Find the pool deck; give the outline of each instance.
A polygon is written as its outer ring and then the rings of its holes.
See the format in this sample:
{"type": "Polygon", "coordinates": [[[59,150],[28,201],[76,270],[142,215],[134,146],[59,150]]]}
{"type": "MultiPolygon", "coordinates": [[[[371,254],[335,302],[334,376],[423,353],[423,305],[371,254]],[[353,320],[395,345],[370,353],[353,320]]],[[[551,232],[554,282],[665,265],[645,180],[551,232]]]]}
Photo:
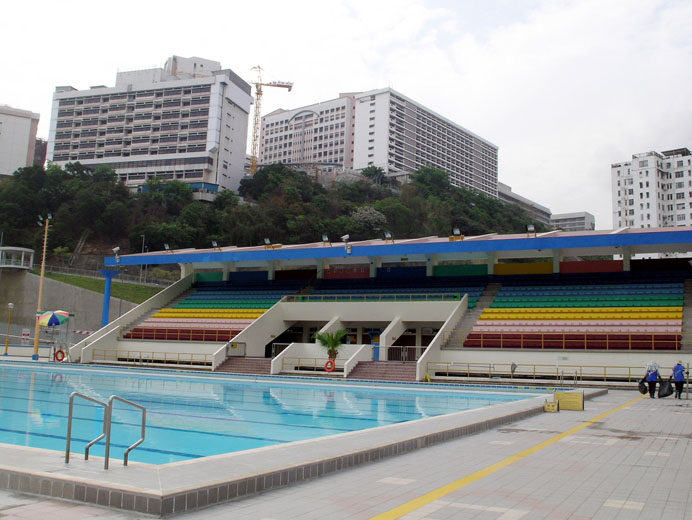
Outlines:
{"type": "MultiPolygon", "coordinates": [[[[155,465],[131,462],[126,468],[120,460],[111,459],[108,471],[103,468],[104,459],[92,455],[86,461],[81,454],[71,453],[69,465],[64,462],[64,453],[41,449],[20,447],[0,444],[0,489],[9,489],[159,516],[183,513],[309,480],[416,450],[514,422],[541,413],[547,395],[452,414],[327,437],[161,465],[155,465]]],[[[605,391],[590,390],[590,396],[605,391]]]]}
{"type": "MultiPolygon", "coordinates": [[[[692,404],[689,400],[653,399],[628,390],[612,390],[586,401],[585,410],[534,414],[512,423],[494,426],[479,434],[467,436],[361,466],[266,493],[255,489],[252,496],[183,514],[186,520],[236,519],[246,520],[403,518],[436,520],[465,518],[509,520],[528,519],[643,519],[692,520],[692,404]]],[[[10,491],[0,491],[0,516],[5,520],[50,517],[54,520],[79,520],[88,518],[132,520],[150,515],[10,491]]],[[[91,476],[85,467],[77,470],[86,478],[103,479],[101,465],[92,465],[91,476]]],[[[257,457],[257,467],[266,464],[265,457],[257,457]]],[[[21,465],[34,467],[33,460],[24,459],[21,465]]],[[[0,452],[4,467],[7,449],[0,452]]],[[[54,456],[52,466],[62,468],[54,456]]]]}

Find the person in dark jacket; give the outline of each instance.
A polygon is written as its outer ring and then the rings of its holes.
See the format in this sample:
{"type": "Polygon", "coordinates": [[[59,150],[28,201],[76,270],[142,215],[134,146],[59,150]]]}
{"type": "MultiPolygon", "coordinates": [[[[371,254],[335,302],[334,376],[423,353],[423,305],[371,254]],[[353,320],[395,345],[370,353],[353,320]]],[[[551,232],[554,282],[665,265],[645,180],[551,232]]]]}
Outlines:
{"type": "Polygon", "coordinates": [[[675,398],[681,399],[682,392],[685,381],[685,369],[681,361],[677,361],[679,362],[673,367],[673,372],[672,376],[674,380],[675,386],[675,398]]]}
{"type": "Polygon", "coordinates": [[[649,388],[649,393],[651,398],[655,398],[655,392],[657,383],[660,379],[659,370],[659,365],[651,360],[646,367],[646,373],[645,378],[648,384],[649,388]]]}

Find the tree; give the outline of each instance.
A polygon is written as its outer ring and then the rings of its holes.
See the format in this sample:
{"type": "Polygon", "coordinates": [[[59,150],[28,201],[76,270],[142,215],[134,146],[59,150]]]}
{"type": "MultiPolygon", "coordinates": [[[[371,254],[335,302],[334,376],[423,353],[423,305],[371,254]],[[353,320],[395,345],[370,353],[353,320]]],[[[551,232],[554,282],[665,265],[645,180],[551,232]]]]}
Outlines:
{"type": "Polygon", "coordinates": [[[331,333],[326,332],[324,333],[319,332],[315,334],[315,338],[319,343],[323,347],[327,350],[327,355],[330,360],[334,361],[338,355],[338,352],[343,343],[343,340],[349,332],[345,329],[341,329],[331,333]]]}

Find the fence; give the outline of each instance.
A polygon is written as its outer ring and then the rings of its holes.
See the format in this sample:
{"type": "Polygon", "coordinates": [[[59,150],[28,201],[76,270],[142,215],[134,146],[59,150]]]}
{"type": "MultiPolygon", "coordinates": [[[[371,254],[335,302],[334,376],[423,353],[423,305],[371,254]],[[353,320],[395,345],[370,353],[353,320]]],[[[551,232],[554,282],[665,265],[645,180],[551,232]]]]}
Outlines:
{"type": "MultiPolygon", "coordinates": [[[[98,279],[104,280],[104,276],[98,270],[82,269],[59,266],[47,265],[45,268],[47,272],[66,274],[98,279]]],[[[130,283],[152,286],[170,286],[178,280],[173,281],[164,279],[147,277],[145,283],[143,278],[138,275],[137,276],[120,273],[115,279],[116,281],[130,283]]]]}

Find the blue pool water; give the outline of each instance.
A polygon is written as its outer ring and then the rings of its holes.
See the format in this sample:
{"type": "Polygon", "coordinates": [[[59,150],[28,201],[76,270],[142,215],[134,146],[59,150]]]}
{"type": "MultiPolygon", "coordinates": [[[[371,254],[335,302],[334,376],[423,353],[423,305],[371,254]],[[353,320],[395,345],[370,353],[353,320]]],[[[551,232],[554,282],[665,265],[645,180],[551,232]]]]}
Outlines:
{"type": "MultiPolygon", "coordinates": [[[[332,435],[408,421],[534,397],[537,393],[408,389],[404,386],[334,385],[273,381],[258,382],[211,376],[186,377],[179,374],[157,375],[127,370],[44,368],[0,365],[0,443],[35,447],[61,451],[65,450],[69,396],[76,391],[105,402],[112,394],[137,403],[147,408],[146,441],[130,454],[130,460],[155,464],[160,464],[332,435]]],[[[75,399],[71,452],[83,453],[86,444],[102,432],[103,409],[85,400],[75,399]]],[[[113,417],[111,457],[122,459],[124,449],[139,439],[141,412],[116,402],[113,417]]],[[[91,449],[90,454],[103,456],[103,440],[91,449]]]]}

